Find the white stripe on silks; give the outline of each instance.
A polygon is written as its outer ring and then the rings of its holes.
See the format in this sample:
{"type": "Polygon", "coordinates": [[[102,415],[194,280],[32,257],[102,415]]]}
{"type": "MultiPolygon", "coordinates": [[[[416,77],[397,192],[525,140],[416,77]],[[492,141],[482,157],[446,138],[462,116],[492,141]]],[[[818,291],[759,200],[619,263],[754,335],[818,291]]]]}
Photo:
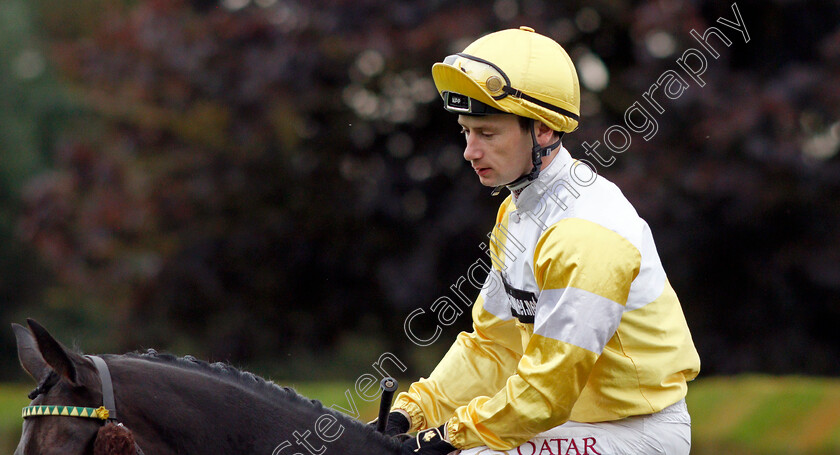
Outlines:
{"type": "Polygon", "coordinates": [[[643,269],[631,285],[627,301],[625,305],[625,311],[630,311],[639,309],[650,303],[660,297],[665,287],[665,283],[667,279],[665,272],[661,267],[657,269],[645,269],[643,264],[643,269]]]}
{"type": "Polygon", "coordinates": [[[631,286],[627,301],[625,305],[627,311],[638,309],[655,300],[660,296],[664,287],[667,278],[659,257],[649,228],[645,225],[644,231],[642,235],[642,242],[640,250],[642,258],[639,274],[633,282],[631,286]]]}
{"type": "Polygon", "coordinates": [[[485,296],[484,306],[484,310],[492,314],[502,320],[508,320],[513,318],[510,308],[510,304],[506,294],[502,291],[500,291],[491,296],[485,296]]]}
{"type": "Polygon", "coordinates": [[[600,354],[606,344],[613,335],[620,322],[624,307],[618,303],[592,293],[576,288],[543,290],[540,294],[535,318],[534,333],[549,338],[555,339],[600,354]]]}
{"type": "Polygon", "coordinates": [[[511,313],[509,300],[503,286],[501,277],[498,271],[494,270],[489,275],[481,293],[484,298],[483,309],[502,320],[508,320],[513,318],[511,313]]]}

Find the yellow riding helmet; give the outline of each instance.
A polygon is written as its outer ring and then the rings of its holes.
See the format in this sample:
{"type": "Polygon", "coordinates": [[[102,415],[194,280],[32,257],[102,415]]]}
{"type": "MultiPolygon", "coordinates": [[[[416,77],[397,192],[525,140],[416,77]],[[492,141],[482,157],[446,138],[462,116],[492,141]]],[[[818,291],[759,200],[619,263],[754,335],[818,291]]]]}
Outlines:
{"type": "Polygon", "coordinates": [[[449,56],[441,63],[434,64],[432,70],[433,79],[448,111],[461,114],[483,115],[499,111],[541,121],[555,131],[564,132],[574,131],[578,125],[580,109],[580,93],[578,77],[573,62],[563,48],[552,39],[534,32],[529,26],[490,33],[476,40],[460,53],[449,56]]]}

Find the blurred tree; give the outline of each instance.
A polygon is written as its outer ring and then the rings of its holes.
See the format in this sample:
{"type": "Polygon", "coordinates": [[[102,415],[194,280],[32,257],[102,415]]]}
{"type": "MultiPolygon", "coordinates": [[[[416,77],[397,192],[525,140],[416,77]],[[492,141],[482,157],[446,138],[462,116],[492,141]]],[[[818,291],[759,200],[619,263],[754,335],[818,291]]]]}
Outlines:
{"type": "MultiPolygon", "coordinates": [[[[42,285],[52,280],[52,273],[37,260],[37,251],[30,245],[20,242],[15,234],[21,205],[20,195],[23,186],[44,169],[56,134],[62,119],[68,115],[68,103],[60,96],[61,92],[43,48],[41,38],[33,21],[31,8],[27,1],[5,0],[0,5],[0,239],[4,239],[0,246],[0,321],[10,321],[20,316],[19,310],[26,305],[31,307],[42,301],[42,285]]],[[[5,324],[0,340],[0,378],[13,376],[21,370],[17,367],[12,333],[5,324]]]]}
{"type": "MultiPolygon", "coordinates": [[[[72,6],[52,0],[37,3],[68,93],[80,109],[70,129],[53,141],[53,169],[28,181],[19,233],[61,279],[50,294],[56,300],[81,299],[106,327],[114,350],[152,345],[217,359],[278,363],[293,374],[305,374],[306,358],[344,359],[357,370],[387,349],[411,356],[401,323],[411,309],[429,305],[448,290],[476,259],[499,200],[490,198],[462,162],[457,124],[441,110],[429,73],[430,65],[488,31],[528,24],[562,43],[576,62],[584,88],[582,128],[565,140],[573,155],[582,158],[581,142],[599,140],[610,125],[624,123],[624,112],[690,47],[700,47],[689,31],[723,27],[734,43],[708,62],[704,88],[693,84],[679,99],[663,103],[656,136],[647,141],[634,135],[631,148],[600,172],[617,182],[651,225],[671,279],[682,300],[708,373],[747,371],[838,373],[838,346],[826,329],[838,321],[840,245],[837,237],[840,133],[840,36],[838,7],[821,3],[737,2],[752,41],[715,21],[734,18],[730,4],[710,2],[564,2],[503,0],[451,2],[317,2],[257,0],[116,2],[88,0],[72,6]]],[[[308,374],[336,374],[342,364],[333,362],[308,374]]],[[[469,327],[465,315],[448,332],[469,327]]]]}

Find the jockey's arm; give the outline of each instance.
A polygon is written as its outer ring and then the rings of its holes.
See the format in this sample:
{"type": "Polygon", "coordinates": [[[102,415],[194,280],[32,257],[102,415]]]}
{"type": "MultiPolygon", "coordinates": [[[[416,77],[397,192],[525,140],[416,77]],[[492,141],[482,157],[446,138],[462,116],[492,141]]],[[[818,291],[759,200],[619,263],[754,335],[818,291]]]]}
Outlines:
{"type": "Polygon", "coordinates": [[[640,268],[638,250],[617,234],[601,229],[598,242],[586,241],[595,227],[576,223],[566,223],[549,228],[535,250],[534,275],[541,291],[536,306],[536,322],[531,326],[496,317],[485,308],[496,308],[493,301],[477,301],[474,310],[474,333],[462,335],[428,380],[414,385],[396,404],[411,415],[413,429],[436,426],[446,421],[447,434],[455,448],[464,449],[484,445],[496,450],[510,450],[537,434],[567,421],[602,351],[619,324],[630,287],[640,268]],[[524,352],[517,352],[515,344],[525,341],[524,352]],[[588,260],[580,264],[581,258],[611,258],[611,260],[588,260]]]}
{"type": "Polygon", "coordinates": [[[411,385],[408,391],[398,395],[393,409],[405,411],[410,417],[412,431],[440,426],[452,417],[456,409],[465,405],[478,396],[493,396],[502,388],[509,377],[514,374],[522,352],[520,333],[512,319],[503,320],[484,309],[486,299],[506,299],[504,291],[491,284],[493,273],[473,306],[473,332],[461,332],[449,350],[428,378],[423,378],[411,385]]]}

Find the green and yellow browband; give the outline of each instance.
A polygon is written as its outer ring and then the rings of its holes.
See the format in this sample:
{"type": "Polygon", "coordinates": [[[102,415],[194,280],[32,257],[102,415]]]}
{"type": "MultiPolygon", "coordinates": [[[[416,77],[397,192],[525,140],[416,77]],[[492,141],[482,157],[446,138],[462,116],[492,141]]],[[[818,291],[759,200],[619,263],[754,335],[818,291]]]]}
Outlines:
{"type": "Polygon", "coordinates": [[[22,408],[22,417],[25,418],[37,416],[63,416],[89,418],[104,420],[109,419],[109,411],[103,406],[95,408],[49,405],[40,405],[36,406],[29,406],[22,408]]]}

